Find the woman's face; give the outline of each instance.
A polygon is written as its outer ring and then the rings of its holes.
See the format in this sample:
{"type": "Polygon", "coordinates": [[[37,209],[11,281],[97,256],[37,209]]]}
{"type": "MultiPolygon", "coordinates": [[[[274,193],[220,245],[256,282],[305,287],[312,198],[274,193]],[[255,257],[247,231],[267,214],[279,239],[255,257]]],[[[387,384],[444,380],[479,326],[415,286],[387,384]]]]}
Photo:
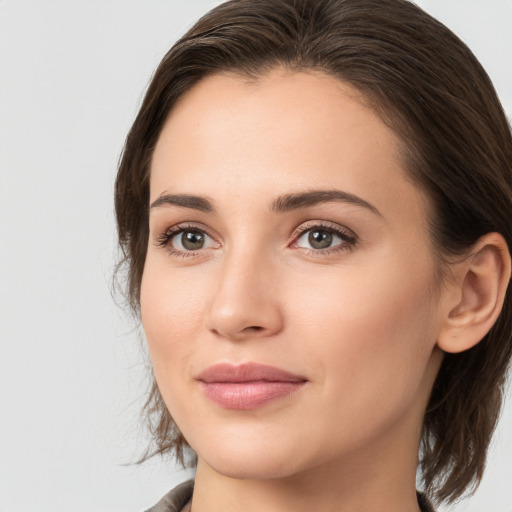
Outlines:
{"type": "Polygon", "coordinates": [[[225,475],[247,478],[278,478],[363,456],[370,460],[412,452],[415,465],[422,415],[441,359],[435,342],[440,325],[440,293],[436,291],[434,258],[427,234],[427,200],[406,177],[398,152],[398,139],[348,85],[322,74],[287,72],[278,68],[252,83],[226,74],[207,77],[183,96],[164,126],[151,165],[150,234],[141,292],[142,319],[158,385],[172,417],[203,463],[225,475]]]}

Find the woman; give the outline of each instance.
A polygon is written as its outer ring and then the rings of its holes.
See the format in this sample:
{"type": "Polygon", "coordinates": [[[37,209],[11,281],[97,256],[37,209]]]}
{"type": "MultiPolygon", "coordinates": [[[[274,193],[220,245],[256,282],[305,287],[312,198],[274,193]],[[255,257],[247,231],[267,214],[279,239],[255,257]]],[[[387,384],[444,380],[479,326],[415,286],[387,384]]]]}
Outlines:
{"type": "Polygon", "coordinates": [[[129,268],[129,298],[142,319],[156,380],[147,404],[158,453],[173,453],[183,462],[188,452],[197,455],[196,484],[188,483],[172,491],[151,510],[393,511],[432,510],[429,500],[451,502],[478,484],[501,403],[503,381],[511,355],[510,250],[512,243],[512,141],[509,127],[489,79],[468,48],[446,28],[406,0],[231,0],[210,11],[169,51],[156,71],[126,143],[116,183],[116,208],[120,240],[129,268]],[[416,494],[416,471],[419,463],[425,494],[416,494]]]}

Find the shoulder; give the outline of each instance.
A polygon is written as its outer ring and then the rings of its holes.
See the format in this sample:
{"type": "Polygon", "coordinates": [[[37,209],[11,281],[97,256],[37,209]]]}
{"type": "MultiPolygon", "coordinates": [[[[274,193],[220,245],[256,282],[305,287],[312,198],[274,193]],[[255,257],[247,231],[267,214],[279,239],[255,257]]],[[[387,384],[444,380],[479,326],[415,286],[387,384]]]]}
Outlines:
{"type": "Polygon", "coordinates": [[[194,484],[193,479],[180,484],[168,493],[157,503],[152,507],[146,510],[146,512],[178,512],[182,511],[183,507],[188,503],[192,496],[193,488],[194,484]]]}

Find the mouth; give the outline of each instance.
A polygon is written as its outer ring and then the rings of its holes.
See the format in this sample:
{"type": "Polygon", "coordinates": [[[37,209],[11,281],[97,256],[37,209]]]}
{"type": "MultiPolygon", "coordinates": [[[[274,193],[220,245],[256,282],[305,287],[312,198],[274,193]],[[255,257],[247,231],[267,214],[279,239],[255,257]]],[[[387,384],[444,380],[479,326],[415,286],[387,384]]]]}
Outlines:
{"type": "Polygon", "coordinates": [[[302,376],[293,374],[278,368],[257,363],[247,363],[240,365],[234,365],[223,363],[210,367],[200,374],[197,378],[206,397],[221,407],[228,409],[249,410],[261,407],[272,401],[289,396],[302,388],[308,380],[302,376]]]}

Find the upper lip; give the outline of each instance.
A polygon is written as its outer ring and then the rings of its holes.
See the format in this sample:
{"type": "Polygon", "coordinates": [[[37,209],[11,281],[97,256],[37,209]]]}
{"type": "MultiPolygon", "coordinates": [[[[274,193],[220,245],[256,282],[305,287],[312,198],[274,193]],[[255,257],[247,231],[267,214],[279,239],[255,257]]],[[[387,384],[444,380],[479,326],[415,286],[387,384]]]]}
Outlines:
{"type": "Polygon", "coordinates": [[[297,375],[275,367],[257,363],[250,362],[237,365],[226,363],[222,363],[211,366],[198,375],[197,380],[207,383],[217,383],[221,382],[228,383],[238,383],[259,381],[278,382],[303,382],[307,380],[303,376],[297,375]]]}

